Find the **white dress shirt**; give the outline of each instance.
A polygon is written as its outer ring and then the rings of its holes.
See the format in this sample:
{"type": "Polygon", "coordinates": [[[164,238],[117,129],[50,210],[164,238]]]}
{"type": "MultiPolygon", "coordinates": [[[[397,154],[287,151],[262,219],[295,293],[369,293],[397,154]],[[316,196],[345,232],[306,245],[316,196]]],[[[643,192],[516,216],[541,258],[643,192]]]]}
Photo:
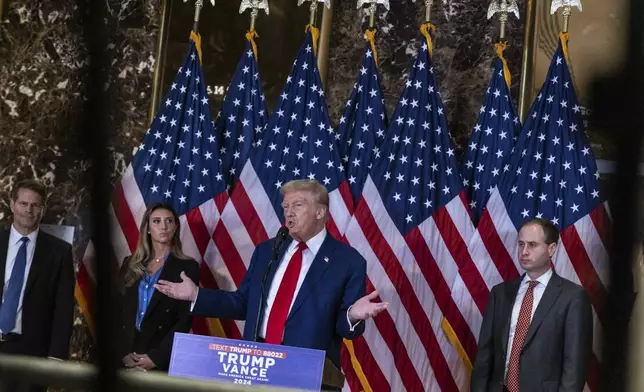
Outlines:
{"type": "MultiPolygon", "coordinates": [[[[526,274],[522,280],[515,300],[512,312],[508,341],[505,369],[505,375],[507,376],[511,354],[512,346],[513,342],[519,315],[522,303],[529,286],[531,279],[526,274]]],[[[549,269],[548,271],[536,279],[537,283],[533,291],[533,303],[530,318],[530,322],[532,319],[549,281],[553,274],[553,270],[549,269]]]]}
{"type": "MultiPolygon", "coordinates": [[[[7,333],[11,332],[21,334],[22,332],[22,309],[25,290],[30,270],[31,267],[39,229],[38,229],[27,235],[29,239],[27,244],[26,255],[26,265],[23,284],[19,300],[16,318],[16,323],[14,329],[11,331],[0,331],[2,333],[7,333]]],[[[15,264],[15,260],[19,249],[22,244],[21,240],[24,236],[17,231],[12,224],[10,232],[5,268],[3,302],[10,278],[15,264]]]]}

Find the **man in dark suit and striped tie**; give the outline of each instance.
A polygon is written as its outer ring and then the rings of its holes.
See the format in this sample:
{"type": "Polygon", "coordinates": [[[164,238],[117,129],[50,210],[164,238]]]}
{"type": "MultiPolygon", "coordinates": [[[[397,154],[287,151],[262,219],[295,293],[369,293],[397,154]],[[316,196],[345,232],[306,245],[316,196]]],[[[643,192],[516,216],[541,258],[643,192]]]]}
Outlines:
{"type": "MultiPolygon", "coordinates": [[[[0,353],[37,356],[63,360],[68,357],[69,341],[72,333],[75,283],[71,246],[65,242],[40,230],[39,225],[45,209],[46,191],[44,186],[34,180],[24,180],[15,186],[12,193],[11,208],[13,215],[13,222],[9,231],[0,231],[0,293],[2,297],[0,308],[0,353]]],[[[39,391],[45,388],[15,384],[4,387],[3,391],[39,391]]]]}
{"type": "Polygon", "coordinates": [[[521,277],[495,286],[490,293],[480,333],[478,350],[471,379],[470,392],[581,392],[584,388],[592,345],[592,312],[589,296],[582,287],[557,275],[552,268],[552,258],[555,253],[559,236],[558,230],[549,220],[533,219],[524,223],[519,233],[518,248],[518,259],[526,273],[521,277]]]}

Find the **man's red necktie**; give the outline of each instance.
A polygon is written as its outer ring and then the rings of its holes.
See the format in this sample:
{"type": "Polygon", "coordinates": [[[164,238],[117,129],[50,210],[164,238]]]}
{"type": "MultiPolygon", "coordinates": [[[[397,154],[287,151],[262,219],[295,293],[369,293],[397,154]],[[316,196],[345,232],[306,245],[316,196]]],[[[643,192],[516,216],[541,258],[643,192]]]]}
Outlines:
{"type": "Polygon", "coordinates": [[[303,256],[303,252],[307,247],[305,242],[300,242],[296,251],[291,258],[287,267],[271,309],[268,320],[265,339],[265,343],[276,344],[281,344],[286,320],[293,300],[295,291],[302,266],[303,256]]]}

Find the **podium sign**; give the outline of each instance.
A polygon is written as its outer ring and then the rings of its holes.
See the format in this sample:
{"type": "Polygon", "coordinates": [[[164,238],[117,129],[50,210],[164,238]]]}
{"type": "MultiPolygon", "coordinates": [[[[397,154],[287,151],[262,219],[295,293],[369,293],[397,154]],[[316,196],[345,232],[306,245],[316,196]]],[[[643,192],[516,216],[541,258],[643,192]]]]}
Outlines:
{"type": "Polygon", "coordinates": [[[314,391],[320,391],[325,358],[325,351],[285,346],[180,333],[175,333],[168,375],[187,378],[224,381],[245,385],[266,385],[314,391]]]}

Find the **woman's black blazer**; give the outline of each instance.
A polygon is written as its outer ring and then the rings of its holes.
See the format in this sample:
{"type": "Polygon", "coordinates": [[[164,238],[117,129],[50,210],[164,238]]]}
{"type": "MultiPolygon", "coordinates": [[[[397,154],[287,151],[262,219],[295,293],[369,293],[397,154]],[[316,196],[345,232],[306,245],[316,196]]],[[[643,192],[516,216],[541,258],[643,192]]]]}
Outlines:
{"type": "MultiPolygon", "coordinates": [[[[192,325],[192,316],[190,312],[190,302],[172,299],[156,290],[152,296],[143,319],[140,332],[136,330],[136,314],[138,310],[138,292],[140,279],[129,287],[124,287],[123,279],[131,258],[127,257],[123,262],[118,277],[115,306],[116,310],[116,340],[117,352],[119,360],[129,353],[147,354],[159,370],[167,370],[169,365],[173,340],[175,332],[189,333],[192,325]]],[[[165,280],[173,282],[181,282],[180,274],[182,270],[195,284],[199,285],[199,265],[194,259],[180,259],[170,253],[158,280],[165,280]]]]}

